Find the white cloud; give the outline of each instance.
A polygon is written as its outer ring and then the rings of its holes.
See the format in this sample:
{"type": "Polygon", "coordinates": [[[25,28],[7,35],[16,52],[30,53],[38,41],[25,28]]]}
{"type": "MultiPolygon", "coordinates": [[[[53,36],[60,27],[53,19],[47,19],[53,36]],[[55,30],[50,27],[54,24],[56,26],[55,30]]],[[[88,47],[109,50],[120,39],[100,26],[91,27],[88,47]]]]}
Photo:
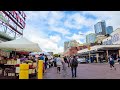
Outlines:
{"type": "Polygon", "coordinates": [[[99,19],[96,20],[96,24],[98,21],[105,20],[106,22],[107,27],[109,25],[113,26],[114,30],[115,30],[115,29],[120,27],[120,11],[89,11],[85,12],[82,13],[86,14],[90,14],[95,16],[99,19]]]}
{"type": "Polygon", "coordinates": [[[58,35],[52,36],[54,35],[50,36],[50,40],[53,42],[59,42],[61,39],[62,38],[58,35]]]}
{"type": "Polygon", "coordinates": [[[56,27],[52,26],[48,28],[50,29],[48,30],[54,31],[60,33],[64,35],[70,34],[70,31],[67,29],[60,27],[56,27]]]}
{"type": "Polygon", "coordinates": [[[27,14],[27,18],[25,19],[29,20],[33,20],[34,21],[42,19],[47,19],[50,12],[51,11],[26,11],[25,13],[27,14]]]}
{"type": "Polygon", "coordinates": [[[27,24],[25,29],[24,32],[24,37],[25,37],[29,40],[33,42],[38,43],[40,47],[43,51],[53,51],[55,53],[63,52],[61,48],[63,47],[58,47],[58,43],[61,39],[62,38],[58,35],[52,36],[51,35],[49,39],[48,35],[44,32],[43,33],[44,29],[45,28],[40,27],[42,28],[37,28],[27,24]]]}
{"type": "Polygon", "coordinates": [[[75,34],[74,32],[73,36],[70,37],[68,36],[65,37],[70,40],[75,40],[80,43],[82,43],[81,40],[84,39],[84,36],[79,34],[75,34]]]}
{"type": "Polygon", "coordinates": [[[84,26],[89,27],[93,26],[95,22],[94,23],[94,19],[88,18],[87,18],[83,16],[78,12],[79,13],[76,13],[72,15],[70,15],[64,23],[65,26],[69,28],[74,28],[79,30],[84,26]]]}
{"type": "Polygon", "coordinates": [[[58,11],[38,11],[32,11],[28,12],[28,11],[26,12],[27,16],[27,23],[26,27],[24,31],[24,36],[28,39],[39,44],[42,49],[48,51],[52,51],[57,53],[58,52],[63,52],[63,47],[61,46],[59,46],[59,42],[65,41],[65,38],[62,38],[65,37],[70,40],[74,40],[73,39],[79,42],[79,43],[83,43],[83,39],[85,43],[85,41],[86,35],[90,33],[94,33],[94,24],[95,24],[99,21],[104,20],[106,21],[106,25],[112,25],[114,29],[114,30],[119,27],[120,27],[120,12],[114,11],[86,11],[81,13],[83,14],[78,13],[70,14],[66,16],[64,12],[58,11]],[[72,34],[70,33],[72,32],[68,29],[79,29],[78,34],[73,33],[71,37],[66,35],[72,34]],[[96,19],[88,18],[84,16],[86,14],[90,14],[96,17],[98,18],[96,19]],[[49,37],[48,34],[45,32],[49,32],[47,31],[54,32],[58,32],[59,34],[57,35],[52,35],[52,33],[49,37]],[[81,30],[85,25],[88,29],[84,31],[84,33],[81,32],[84,30],[81,30]],[[58,35],[61,34],[64,36],[62,37],[61,37],[58,35]],[[64,17],[65,21],[61,21],[64,17]],[[47,24],[49,26],[44,26],[47,24]],[[79,35],[82,34],[84,35],[79,35]],[[34,24],[35,22],[35,26],[34,24]]]}

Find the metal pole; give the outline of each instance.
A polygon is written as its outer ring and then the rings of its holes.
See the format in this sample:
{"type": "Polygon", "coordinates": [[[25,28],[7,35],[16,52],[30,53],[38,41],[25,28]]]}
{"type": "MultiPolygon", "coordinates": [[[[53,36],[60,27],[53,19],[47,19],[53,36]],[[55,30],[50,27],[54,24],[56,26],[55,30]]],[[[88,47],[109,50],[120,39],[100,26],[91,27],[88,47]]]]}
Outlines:
{"type": "MultiPolygon", "coordinates": [[[[89,61],[90,59],[90,49],[89,51],[89,61]]],[[[91,62],[91,61],[90,60],[90,62],[91,62]]]]}

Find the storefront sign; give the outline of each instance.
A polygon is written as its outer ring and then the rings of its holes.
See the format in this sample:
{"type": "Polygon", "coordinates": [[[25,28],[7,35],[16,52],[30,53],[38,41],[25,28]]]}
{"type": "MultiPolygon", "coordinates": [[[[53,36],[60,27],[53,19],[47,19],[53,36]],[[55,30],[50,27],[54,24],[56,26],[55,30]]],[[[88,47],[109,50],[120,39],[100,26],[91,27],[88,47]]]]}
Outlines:
{"type": "Polygon", "coordinates": [[[1,11],[6,15],[18,26],[22,29],[25,27],[25,20],[26,16],[25,13],[21,12],[13,11],[1,11]]]}
{"type": "Polygon", "coordinates": [[[119,33],[117,33],[113,35],[111,41],[112,39],[112,43],[115,43],[120,40],[120,39],[119,35],[120,37],[119,33]]]}

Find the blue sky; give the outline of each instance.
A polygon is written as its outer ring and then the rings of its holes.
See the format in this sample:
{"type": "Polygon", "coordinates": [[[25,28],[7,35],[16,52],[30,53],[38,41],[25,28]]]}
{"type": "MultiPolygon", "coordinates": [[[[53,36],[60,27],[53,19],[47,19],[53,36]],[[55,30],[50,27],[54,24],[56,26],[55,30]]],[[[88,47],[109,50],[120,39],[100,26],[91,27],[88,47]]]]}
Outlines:
{"type": "Polygon", "coordinates": [[[90,33],[94,33],[94,23],[95,25],[98,21],[105,20],[106,20],[107,27],[108,25],[112,25],[114,29],[118,28],[120,24],[120,20],[118,20],[118,17],[120,17],[120,12],[108,11],[25,11],[26,15],[27,15],[26,22],[26,26],[24,32],[24,37],[25,37],[30,40],[34,42],[39,44],[39,45],[43,51],[52,51],[55,53],[63,52],[64,46],[64,42],[67,41],[72,40],[76,40],[80,43],[85,43],[85,36],[86,35],[90,33]],[[81,33],[84,34],[84,35],[80,35],[81,33]]]}

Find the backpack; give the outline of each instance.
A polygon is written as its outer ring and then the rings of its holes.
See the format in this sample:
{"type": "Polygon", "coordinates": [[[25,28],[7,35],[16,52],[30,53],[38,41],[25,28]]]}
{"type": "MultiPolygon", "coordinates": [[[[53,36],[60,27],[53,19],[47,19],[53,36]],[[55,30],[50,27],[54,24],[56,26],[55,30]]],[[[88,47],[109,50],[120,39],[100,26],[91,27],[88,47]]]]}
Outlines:
{"type": "Polygon", "coordinates": [[[78,62],[77,59],[73,59],[72,61],[72,65],[73,67],[77,67],[78,66],[78,62]]]}

